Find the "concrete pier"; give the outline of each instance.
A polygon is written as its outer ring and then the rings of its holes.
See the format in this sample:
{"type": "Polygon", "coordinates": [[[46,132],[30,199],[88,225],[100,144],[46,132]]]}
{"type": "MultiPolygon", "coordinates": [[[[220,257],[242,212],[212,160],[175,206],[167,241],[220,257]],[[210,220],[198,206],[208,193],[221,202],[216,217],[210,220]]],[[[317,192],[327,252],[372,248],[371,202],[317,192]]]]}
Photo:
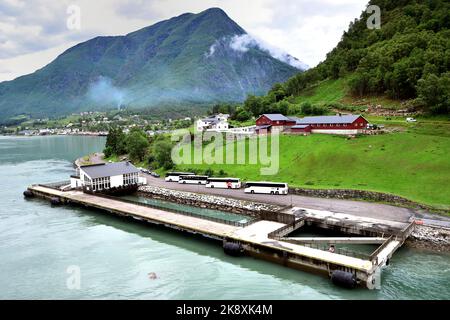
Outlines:
{"type": "Polygon", "coordinates": [[[55,188],[38,185],[28,187],[28,192],[35,196],[59,201],[64,204],[73,204],[96,209],[150,223],[163,225],[169,228],[201,235],[205,237],[223,241],[224,245],[228,243],[235,244],[242,252],[255,257],[275,262],[290,267],[309,270],[330,276],[337,270],[346,272],[354,276],[355,281],[358,285],[373,289],[376,285],[376,278],[383,266],[387,265],[394,252],[400,247],[412,231],[413,226],[400,223],[388,225],[379,221],[367,221],[360,217],[322,212],[298,208],[294,208],[289,212],[268,214],[250,223],[242,225],[231,223],[213,221],[200,217],[147,206],[143,204],[126,202],[120,199],[88,194],[76,190],[62,191],[55,188]],[[307,245],[312,243],[330,244],[335,243],[373,243],[382,245],[371,256],[366,259],[354,256],[350,256],[337,252],[329,252],[321,248],[317,248],[307,245]],[[288,238],[289,234],[306,224],[314,224],[328,228],[336,228],[359,237],[331,238],[288,238]],[[383,227],[377,228],[377,224],[383,227]]]}

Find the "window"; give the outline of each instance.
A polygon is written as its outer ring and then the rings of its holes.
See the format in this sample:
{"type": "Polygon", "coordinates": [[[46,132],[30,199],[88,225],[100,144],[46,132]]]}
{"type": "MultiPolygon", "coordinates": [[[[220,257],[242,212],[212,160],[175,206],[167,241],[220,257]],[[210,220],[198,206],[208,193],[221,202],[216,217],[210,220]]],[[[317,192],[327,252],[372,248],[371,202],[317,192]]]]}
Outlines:
{"type": "Polygon", "coordinates": [[[123,177],[123,184],[126,185],[130,185],[137,184],[138,182],[138,173],[131,173],[129,174],[124,174],[123,177]]]}

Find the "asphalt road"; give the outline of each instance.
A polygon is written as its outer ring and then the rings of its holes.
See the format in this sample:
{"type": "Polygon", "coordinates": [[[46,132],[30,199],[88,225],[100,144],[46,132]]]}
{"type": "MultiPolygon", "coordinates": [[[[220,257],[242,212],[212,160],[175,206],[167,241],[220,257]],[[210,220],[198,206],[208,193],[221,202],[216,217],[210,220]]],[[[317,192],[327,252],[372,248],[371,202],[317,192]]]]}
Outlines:
{"type": "Polygon", "coordinates": [[[301,196],[297,195],[274,195],[246,194],[243,189],[235,189],[231,190],[225,189],[211,189],[201,185],[185,185],[172,182],[165,182],[163,179],[155,178],[149,175],[144,175],[147,179],[148,185],[182,191],[215,195],[243,200],[273,204],[281,206],[291,206],[350,214],[358,216],[389,220],[403,222],[407,222],[418,213],[413,210],[384,204],[350,200],[328,199],[301,196]]]}

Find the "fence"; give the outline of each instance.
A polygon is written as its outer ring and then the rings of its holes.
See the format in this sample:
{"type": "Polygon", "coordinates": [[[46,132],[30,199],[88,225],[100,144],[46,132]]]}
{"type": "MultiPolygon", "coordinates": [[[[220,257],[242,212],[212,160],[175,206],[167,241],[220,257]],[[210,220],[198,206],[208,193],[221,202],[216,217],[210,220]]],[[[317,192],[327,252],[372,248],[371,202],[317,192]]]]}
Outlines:
{"type": "Polygon", "coordinates": [[[72,184],[71,183],[68,179],[68,181],[62,181],[53,183],[37,184],[40,186],[56,190],[61,191],[60,187],[65,186],[72,184]]]}
{"type": "Polygon", "coordinates": [[[137,201],[126,199],[121,198],[103,194],[94,194],[97,196],[108,199],[115,200],[131,204],[170,212],[182,215],[187,216],[198,218],[210,221],[238,227],[246,227],[254,223],[260,219],[253,219],[246,222],[245,223],[237,221],[234,221],[213,217],[203,215],[172,208],[168,208],[156,205],[144,203],[137,201]]]}
{"type": "Polygon", "coordinates": [[[261,220],[264,220],[277,222],[287,224],[291,224],[295,223],[295,216],[291,214],[287,213],[280,212],[262,211],[259,213],[261,220]]]}
{"type": "MultiPolygon", "coordinates": [[[[269,232],[268,238],[273,240],[290,242],[289,239],[285,238],[284,237],[304,225],[306,219],[297,220],[270,233],[269,232]]],[[[372,260],[370,255],[341,248],[335,248],[333,253],[349,256],[358,258],[366,260],[372,260]]],[[[302,243],[301,246],[307,247],[324,251],[329,251],[330,247],[328,246],[322,245],[315,243],[302,243]]]]}

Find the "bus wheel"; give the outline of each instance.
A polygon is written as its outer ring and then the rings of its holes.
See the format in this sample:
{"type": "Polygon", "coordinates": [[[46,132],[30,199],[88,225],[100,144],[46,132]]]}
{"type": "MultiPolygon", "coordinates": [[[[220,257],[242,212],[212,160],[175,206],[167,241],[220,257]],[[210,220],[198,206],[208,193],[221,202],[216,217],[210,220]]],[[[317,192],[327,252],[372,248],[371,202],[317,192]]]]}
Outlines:
{"type": "Polygon", "coordinates": [[[251,190],[251,194],[254,194],[255,193],[254,190],[251,190]]]}
{"type": "Polygon", "coordinates": [[[212,185],[211,188],[214,188],[214,185],[212,185]]]}
{"type": "Polygon", "coordinates": [[[272,191],[269,193],[272,195],[274,195],[274,192],[272,191]]]}
{"type": "Polygon", "coordinates": [[[279,195],[279,192],[278,191],[274,194],[279,195]]]}

